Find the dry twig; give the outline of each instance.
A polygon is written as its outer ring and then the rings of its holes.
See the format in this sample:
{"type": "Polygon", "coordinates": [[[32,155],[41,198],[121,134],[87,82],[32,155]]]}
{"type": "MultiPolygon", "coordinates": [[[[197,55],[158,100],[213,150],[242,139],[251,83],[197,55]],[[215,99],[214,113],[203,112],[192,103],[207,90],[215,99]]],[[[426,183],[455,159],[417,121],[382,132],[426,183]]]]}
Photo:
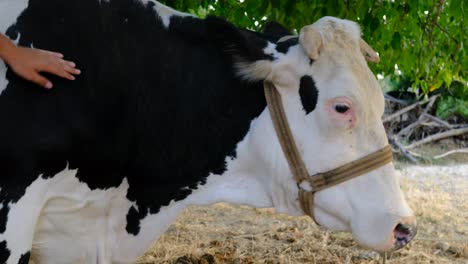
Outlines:
{"type": "Polygon", "coordinates": [[[462,149],[458,149],[449,151],[439,155],[433,157],[434,159],[438,159],[448,156],[452,154],[461,153],[468,153],[468,148],[464,148],[462,149]]]}
{"type": "Polygon", "coordinates": [[[421,123],[427,119],[426,115],[428,112],[432,107],[436,100],[438,96],[439,95],[435,95],[430,98],[423,112],[420,116],[417,121],[409,125],[400,131],[397,135],[400,137],[404,135],[404,136],[409,137],[411,134],[414,128],[420,125],[420,123],[421,123]]]}
{"type": "Polygon", "coordinates": [[[384,93],[384,96],[385,100],[396,103],[403,105],[408,105],[408,102],[400,99],[398,99],[386,93],[385,95],[384,93]]]}
{"type": "Polygon", "coordinates": [[[417,163],[416,157],[415,159],[412,154],[394,137],[392,137],[391,139],[390,137],[390,142],[394,145],[399,149],[400,153],[413,163],[417,163]]]}
{"type": "Polygon", "coordinates": [[[446,121],[443,120],[435,116],[431,115],[427,113],[424,115],[429,119],[446,127],[450,129],[452,129],[453,128],[451,124],[446,121]]]}
{"type": "Polygon", "coordinates": [[[468,127],[463,128],[455,129],[435,134],[413,143],[405,147],[407,149],[415,148],[416,147],[427,143],[445,138],[450,137],[461,135],[467,133],[468,133],[468,127]]]}
{"type": "Polygon", "coordinates": [[[427,102],[417,102],[413,104],[403,108],[396,112],[390,115],[383,118],[383,121],[384,123],[396,118],[405,113],[413,109],[418,106],[423,104],[427,102]]]}

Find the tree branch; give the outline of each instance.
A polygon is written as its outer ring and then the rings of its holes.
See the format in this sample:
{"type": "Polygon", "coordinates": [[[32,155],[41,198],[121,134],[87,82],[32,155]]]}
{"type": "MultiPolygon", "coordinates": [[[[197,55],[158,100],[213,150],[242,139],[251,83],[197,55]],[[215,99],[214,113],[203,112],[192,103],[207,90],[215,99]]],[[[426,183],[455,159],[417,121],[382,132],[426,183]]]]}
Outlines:
{"type": "Polygon", "coordinates": [[[421,145],[426,144],[430,142],[450,137],[461,135],[467,133],[468,133],[468,127],[463,128],[455,129],[435,134],[427,137],[423,139],[406,146],[406,149],[411,149],[421,145]]]}
{"type": "Polygon", "coordinates": [[[400,137],[403,135],[407,137],[411,134],[414,128],[418,126],[426,119],[426,115],[428,112],[432,107],[435,102],[436,98],[437,100],[438,95],[435,95],[430,98],[428,103],[423,112],[420,116],[417,121],[409,125],[400,131],[397,135],[400,137]]]}
{"type": "Polygon", "coordinates": [[[468,153],[468,148],[464,148],[462,149],[452,150],[440,155],[435,156],[432,158],[436,159],[439,159],[452,154],[459,153],[468,153]]]}
{"type": "Polygon", "coordinates": [[[400,153],[410,161],[413,163],[417,163],[416,157],[415,159],[410,153],[395,137],[391,137],[389,140],[391,144],[395,145],[399,150],[400,153]]]}
{"type": "Polygon", "coordinates": [[[437,13],[433,18],[431,23],[432,25],[429,31],[429,43],[432,47],[433,43],[433,32],[434,28],[436,25],[442,11],[445,0],[439,0],[439,5],[437,11],[437,13]]]}
{"type": "Polygon", "coordinates": [[[425,102],[420,101],[401,109],[394,113],[390,115],[383,118],[383,121],[384,123],[389,121],[400,116],[401,115],[411,110],[416,107],[425,103],[427,102],[425,102]]]}
{"type": "Polygon", "coordinates": [[[448,31],[441,26],[440,25],[439,23],[435,23],[435,26],[438,28],[448,36],[446,37],[448,37],[452,40],[457,44],[459,43],[459,41],[450,35],[448,31]]]}
{"type": "Polygon", "coordinates": [[[388,101],[400,104],[406,106],[408,105],[408,102],[403,100],[398,99],[386,93],[384,95],[385,100],[389,100],[388,101]]]}
{"type": "Polygon", "coordinates": [[[437,117],[426,113],[425,116],[429,119],[446,127],[447,128],[451,129],[454,127],[451,124],[437,117]]]}

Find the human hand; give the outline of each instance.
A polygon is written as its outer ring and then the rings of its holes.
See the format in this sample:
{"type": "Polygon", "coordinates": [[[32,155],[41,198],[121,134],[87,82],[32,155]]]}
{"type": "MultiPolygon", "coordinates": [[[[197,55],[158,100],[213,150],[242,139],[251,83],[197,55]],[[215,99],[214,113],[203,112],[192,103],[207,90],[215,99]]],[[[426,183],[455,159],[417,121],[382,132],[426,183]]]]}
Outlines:
{"type": "Polygon", "coordinates": [[[69,80],[75,80],[74,75],[78,75],[82,72],[75,68],[75,63],[73,62],[64,60],[62,54],[38,49],[29,48],[14,46],[12,46],[8,53],[5,53],[4,59],[7,64],[12,68],[15,73],[24,78],[48,89],[50,89],[54,86],[51,82],[40,74],[41,72],[45,72],[53,74],[69,80]]]}

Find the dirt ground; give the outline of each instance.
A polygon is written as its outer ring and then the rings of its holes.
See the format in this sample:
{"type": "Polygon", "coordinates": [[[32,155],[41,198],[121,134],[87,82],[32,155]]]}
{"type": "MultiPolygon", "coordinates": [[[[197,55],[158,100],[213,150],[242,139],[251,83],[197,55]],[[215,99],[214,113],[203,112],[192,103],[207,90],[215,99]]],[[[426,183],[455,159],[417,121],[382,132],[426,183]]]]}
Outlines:
{"type": "MultiPolygon", "coordinates": [[[[235,206],[227,204],[217,204],[210,207],[192,207],[187,209],[144,257],[140,258],[139,264],[168,263],[172,264],[253,263],[279,264],[284,263],[321,263],[326,264],[351,263],[376,264],[382,262],[382,257],[374,252],[363,250],[354,243],[349,233],[329,232],[318,227],[307,217],[292,217],[276,214],[270,209],[259,209],[243,206],[235,206]]],[[[402,164],[397,165],[402,173],[401,185],[418,218],[418,235],[409,246],[390,255],[386,263],[414,263],[418,264],[429,263],[453,263],[468,264],[468,163],[463,164],[438,166],[409,166],[402,164]]]]}

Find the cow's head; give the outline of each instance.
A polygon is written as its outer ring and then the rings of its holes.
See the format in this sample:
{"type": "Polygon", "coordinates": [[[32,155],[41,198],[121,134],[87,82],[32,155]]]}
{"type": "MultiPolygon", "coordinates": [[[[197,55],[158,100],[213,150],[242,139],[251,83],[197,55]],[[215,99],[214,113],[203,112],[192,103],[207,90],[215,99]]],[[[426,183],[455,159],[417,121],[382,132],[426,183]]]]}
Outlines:
{"type": "MultiPolygon", "coordinates": [[[[381,119],[384,108],[383,94],[366,61],[378,61],[378,55],[361,39],[359,26],[352,22],[326,16],[313,24],[302,28],[299,37],[290,36],[278,25],[270,26],[262,36],[235,28],[216,19],[207,20],[209,31],[221,44],[230,55],[240,77],[249,81],[260,81],[267,80],[273,83],[281,95],[286,114],[295,140],[310,175],[331,170],[382,148],[389,143],[381,119]]],[[[369,173],[316,193],[312,209],[318,223],[332,230],[351,231],[356,241],[362,245],[378,251],[389,251],[405,244],[413,237],[416,223],[412,211],[407,204],[400,189],[396,171],[391,163],[369,173]]],[[[249,144],[254,149],[258,166],[262,166],[262,171],[275,207],[278,211],[294,215],[302,214],[298,200],[298,187],[292,176],[276,136],[268,110],[264,112],[252,125],[249,144]]]]}

